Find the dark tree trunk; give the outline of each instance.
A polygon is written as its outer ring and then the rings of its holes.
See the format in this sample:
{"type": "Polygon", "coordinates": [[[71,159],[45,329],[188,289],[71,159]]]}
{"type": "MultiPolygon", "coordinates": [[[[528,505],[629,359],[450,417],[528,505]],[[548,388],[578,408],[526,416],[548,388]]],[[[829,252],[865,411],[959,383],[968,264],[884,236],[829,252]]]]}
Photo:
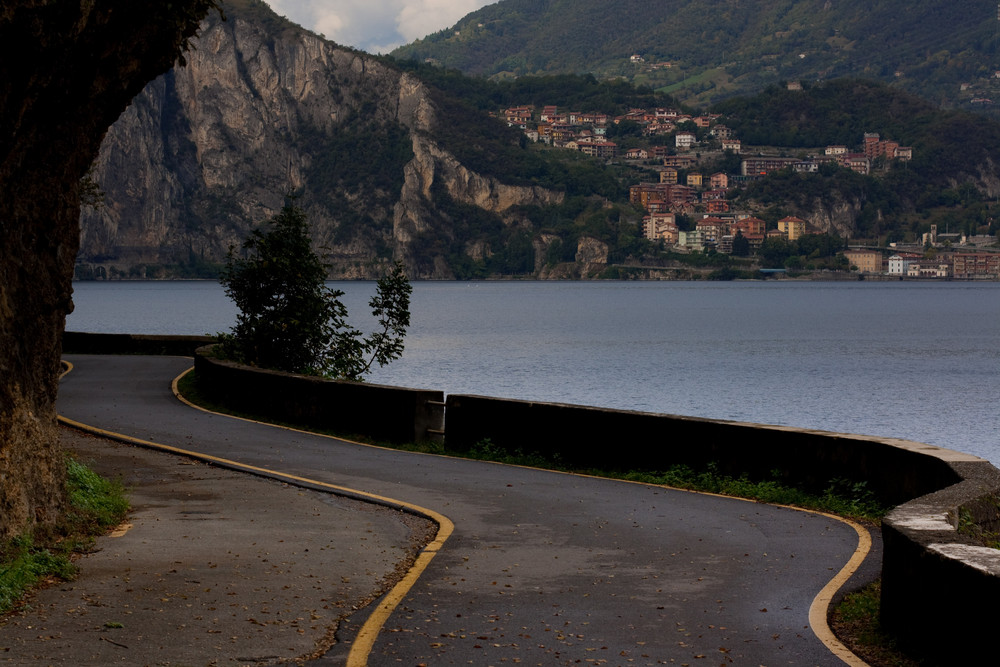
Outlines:
{"type": "Polygon", "coordinates": [[[172,66],[215,0],[175,0],[171,3],[113,0],[67,2],[60,0],[5,0],[0,8],[0,538],[10,537],[35,523],[56,519],[63,505],[64,464],[56,442],[55,409],[62,335],[66,314],[72,310],[72,272],[78,244],[79,183],[97,154],[104,133],[146,83],[172,66]]]}

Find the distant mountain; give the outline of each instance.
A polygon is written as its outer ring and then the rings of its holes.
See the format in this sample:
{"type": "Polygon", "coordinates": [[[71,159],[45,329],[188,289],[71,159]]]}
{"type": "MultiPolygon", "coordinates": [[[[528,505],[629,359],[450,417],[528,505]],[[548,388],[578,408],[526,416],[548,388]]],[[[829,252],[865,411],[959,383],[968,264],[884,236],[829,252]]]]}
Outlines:
{"type": "Polygon", "coordinates": [[[778,81],[816,81],[845,76],[861,76],[891,82],[944,106],[985,106],[995,96],[1000,104],[1000,80],[993,75],[1000,69],[1000,25],[996,0],[966,0],[960,3],[937,0],[731,0],[504,0],[467,15],[453,27],[393,51],[393,58],[427,61],[478,76],[497,77],[560,73],[592,73],[599,78],[622,77],[675,94],[687,102],[703,104],[739,93],[756,92],[778,81]]]}

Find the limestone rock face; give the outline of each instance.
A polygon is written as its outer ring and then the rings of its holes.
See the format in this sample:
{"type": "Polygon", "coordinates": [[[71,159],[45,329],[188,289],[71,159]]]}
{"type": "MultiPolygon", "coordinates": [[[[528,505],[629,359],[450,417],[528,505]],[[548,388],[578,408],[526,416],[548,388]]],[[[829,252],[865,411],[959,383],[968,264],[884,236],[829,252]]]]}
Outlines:
{"type": "Polygon", "coordinates": [[[581,267],[582,276],[587,278],[594,277],[607,268],[608,260],[609,248],[607,244],[592,237],[581,237],[578,243],[578,247],[576,257],[576,261],[581,267]]]}
{"type": "Polygon", "coordinates": [[[807,220],[811,229],[819,233],[827,233],[847,237],[852,236],[856,228],[856,220],[862,209],[862,202],[856,201],[849,201],[842,199],[831,205],[825,204],[817,198],[812,209],[807,211],[801,211],[802,217],[807,220]]]}
{"type": "Polygon", "coordinates": [[[511,186],[470,171],[434,140],[434,129],[440,120],[431,97],[422,82],[369,56],[341,48],[291,24],[265,25],[258,18],[236,15],[207,21],[184,66],[178,66],[146,87],[107,134],[93,176],[106,195],[103,207],[83,209],[77,274],[83,277],[196,275],[201,268],[223,262],[230,246],[237,246],[251,228],[280,210],[286,193],[295,192],[309,217],[316,246],[326,250],[337,278],[377,277],[389,259],[404,259],[413,277],[448,277],[447,264],[430,257],[419,265],[439,267],[420,276],[411,253],[417,236],[441,225],[432,190],[435,183],[455,201],[502,214],[514,205],[558,203],[562,195],[539,188],[511,186]]]}
{"type": "Polygon", "coordinates": [[[432,186],[439,180],[448,195],[458,202],[474,205],[492,213],[502,214],[512,207],[520,205],[534,205],[543,206],[561,203],[564,195],[535,186],[522,186],[506,185],[492,178],[482,176],[466,168],[454,157],[421,134],[413,133],[413,159],[405,166],[405,180],[399,201],[395,206],[393,224],[395,242],[404,247],[413,240],[417,234],[428,229],[435,216],[428,215],[427,204],[432,204],[432,186]]]}

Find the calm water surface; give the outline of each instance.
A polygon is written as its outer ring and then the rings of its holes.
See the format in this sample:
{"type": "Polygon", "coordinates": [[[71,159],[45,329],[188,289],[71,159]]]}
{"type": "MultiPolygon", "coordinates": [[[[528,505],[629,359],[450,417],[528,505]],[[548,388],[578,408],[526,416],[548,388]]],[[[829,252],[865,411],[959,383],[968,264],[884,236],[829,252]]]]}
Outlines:
{"type": "MultiPolygon", "coordinates": [[[[778,281],[727,283],[665,282],[580,282],[414,283],[412,324],[403,358],[372,375],[373,382],[496,396],[572,403],[907,438],[976,454],[1000,464],[998,388],[1000,361],[1000,283],[799,283],[778,281]]],[[[75,283],[76,310],[67,320],[67,329],[79,331],[177,334],[209,334],[230,329],[237,311],[215,282],[75,283]]],[[[366,304],[374,289],[373,283],[349,282],[332,284],[343,291],[355,327],[371,330],[366,304]]]]}

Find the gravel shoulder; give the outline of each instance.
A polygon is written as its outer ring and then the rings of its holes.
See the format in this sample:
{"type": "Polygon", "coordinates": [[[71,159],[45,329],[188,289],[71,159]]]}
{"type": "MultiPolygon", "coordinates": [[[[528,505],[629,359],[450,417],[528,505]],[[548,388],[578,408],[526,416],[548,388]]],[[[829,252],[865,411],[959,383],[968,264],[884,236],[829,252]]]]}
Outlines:
{"type": "Polygon", "coordinates": [[[103,665],[112,664],[177,665],[278,664],[320,657],[336,645],[343,620],[378,597],[396,582],[436,527],[427,521],[390,509],[213,467],[190,459],[135,447],[65,429],[61,440],[68,451],[104,476],[121,479],[129,490],[132,508],[126,523],[111,535],[99,538],[94,552],[78,559],[79,577],[72,582],[54,582],[33,594],[23,607],[0,624],[0,662],[22,665],[103,665]]]}

